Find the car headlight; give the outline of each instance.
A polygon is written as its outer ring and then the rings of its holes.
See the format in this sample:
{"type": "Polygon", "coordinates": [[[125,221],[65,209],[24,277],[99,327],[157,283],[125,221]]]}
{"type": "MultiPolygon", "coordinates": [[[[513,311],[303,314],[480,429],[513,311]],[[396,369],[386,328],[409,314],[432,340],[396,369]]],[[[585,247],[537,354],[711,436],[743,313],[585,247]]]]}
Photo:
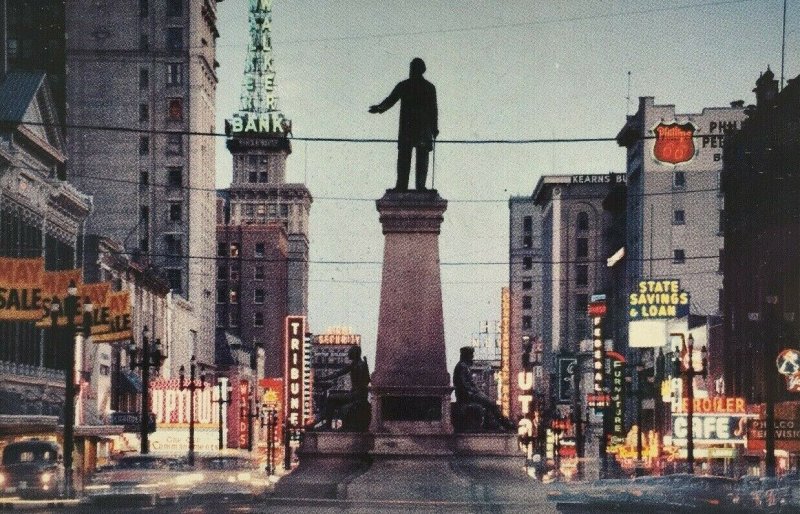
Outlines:
{"type": "Polygon", "coordinates": [[[49,472],[45,472],[40,475],[40,479],[43,484],[47,484],[51,481],[53,473],[49,472]]]}
{"type": "Polygon", "coordinates": [[[250,481],[252,477],[251,473],[247,472],[241,472],[237,474],[237,480],[240,481],[247,482],[245,481],[250,481]]]}

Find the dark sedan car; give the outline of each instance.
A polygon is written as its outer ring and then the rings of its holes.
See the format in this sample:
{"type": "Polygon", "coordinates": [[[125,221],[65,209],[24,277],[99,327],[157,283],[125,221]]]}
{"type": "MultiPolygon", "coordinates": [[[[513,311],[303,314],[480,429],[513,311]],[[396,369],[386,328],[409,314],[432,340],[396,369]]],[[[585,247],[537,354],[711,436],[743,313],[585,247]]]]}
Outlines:
{"type": "Polygon", "coordinates": [[[0,495],[18,496],[22,498],[51,498],[63,495],[64,489],[64,476],[60,448],[56,443],[46,441],[31,440],[10,443],[3,450],[0,471],[0,495]]]}

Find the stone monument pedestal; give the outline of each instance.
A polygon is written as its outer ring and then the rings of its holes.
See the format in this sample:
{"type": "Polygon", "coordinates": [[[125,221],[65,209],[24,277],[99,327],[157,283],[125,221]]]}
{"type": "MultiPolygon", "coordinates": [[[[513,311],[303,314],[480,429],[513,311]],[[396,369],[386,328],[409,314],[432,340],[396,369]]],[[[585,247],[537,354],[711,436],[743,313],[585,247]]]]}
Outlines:
{"type": "Polygon", "coordinates": [[[375,365],[371,387],[373,397],[371,431],[376,434],[386,432],[397,435],[451,434],[450,408],[452,388],[446,364],[438,238],[447,203],[436,190],[410,191],[388,190],[376,203],[385,239],[375,365]]]}
{"type": "Polygon", "coordinates": [[[288,502],[293,498],[336,500],[374,508],[383,505],[393,508],[411,507],[414,501],[429,509],[432,502],[462,511],[484,502],[487,510],[495,509],[495,503],[513,501],[527,509],[531,504],[529,478],[524,472],[524,455],[518,450],[516,434],[498,433],[453,434],[450,416],[452,388],[446,366],[438,237],[447,203],[434,191],[390,191],[376,202],[385,239],[375,370],[371,378],[372,414],[370,433],[342,432],[307,432],[299,449],[300,466],[278,482],[274,495],[288,502]],[[495,488],[502,493],[495,497],[492,492],[495,488]]]}

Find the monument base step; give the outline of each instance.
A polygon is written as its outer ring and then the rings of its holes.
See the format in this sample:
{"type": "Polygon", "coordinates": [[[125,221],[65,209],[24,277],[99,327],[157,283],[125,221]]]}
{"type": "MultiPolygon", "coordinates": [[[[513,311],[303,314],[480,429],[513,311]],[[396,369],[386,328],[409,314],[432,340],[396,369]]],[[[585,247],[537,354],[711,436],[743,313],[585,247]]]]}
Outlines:
{"type": "Polygon", "coordinates": [[[447,502],[519,502],[523,506],[528,500],[530,479],[525,472],[523,453],[517,450],[516,434],[475,433],[471,434],[407,435],[334,432],[307,432],[298,453],[301,465],[279,481],[273,494],[274,498],[314,498],[358,502],[374,502],[391,501],[396,506],[419,500],[447,502]],[[503,491],[496,497],[491,491],[503,491]]]}
{"type": "Polygon", "coordinates": [[[298,455],[330,455],[362,457],[368,455],[399,456],[450,455],[458,454],[494,456],[517,456],[521,454],[518,448],[516,434],[500,433],[419,434],[405,434],[385,432],[380,433],[332,432],[307,432],[304,436],[303,444],[298,450],[298,455]]]}

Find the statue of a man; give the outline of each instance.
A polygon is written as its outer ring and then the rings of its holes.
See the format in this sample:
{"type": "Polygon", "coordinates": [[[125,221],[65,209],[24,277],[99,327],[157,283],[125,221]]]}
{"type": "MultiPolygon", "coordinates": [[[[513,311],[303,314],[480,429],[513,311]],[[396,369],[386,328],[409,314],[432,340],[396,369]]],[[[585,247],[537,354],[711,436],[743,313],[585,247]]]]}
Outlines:
{"type": "MultiPolygon", "coordinates": [[[[334,380],[349,373],[351,385],[351,389],[342,407],[344,419],[344,430],[363,431],[368,427],[370,415],[370,407],[368,397],[368,388],[370,381],[370,376],[366,357],[362,358],[361,353],[361,348],[353,345],[348,351],[349,365],[338,371],[324,377],[320,377],[320,380],[334,380]]],[[[335,408],[330,402],[326,400],[322,422],[324,426],[330,427],[335,408]]]]}
{"type": "Polygon", "coordinates": [[[370,113],[382,113],[389,109],[399,100],[401,101],[398,140],[398,149],[396,190],[407,190],[409,177],[412,148],[416,149],[416,190],[425,190],[428,166],[429,152],[433,150],[434,141],[438,134],[438,112],[435,86],[422,77],[427,68],[421,58],[414,58],[410,64],[410,78],[397,84],[389,96],[380,103],[369,108],[370,113]]]}
{"type": "Polygon", "coordinates": [[[471,367],[474,360],[474,347],[466,346],[460,349],[460,359],[454,370],[453,381],[455,392],[457,413],[462,415],[466,407],[471,404],[480,405],[491,418],[488,420],[490,423],[510,431],[515,428],[513,423],[502,414],[495,400],[490,398],[478,389],[473,380],[471,367]]]}

